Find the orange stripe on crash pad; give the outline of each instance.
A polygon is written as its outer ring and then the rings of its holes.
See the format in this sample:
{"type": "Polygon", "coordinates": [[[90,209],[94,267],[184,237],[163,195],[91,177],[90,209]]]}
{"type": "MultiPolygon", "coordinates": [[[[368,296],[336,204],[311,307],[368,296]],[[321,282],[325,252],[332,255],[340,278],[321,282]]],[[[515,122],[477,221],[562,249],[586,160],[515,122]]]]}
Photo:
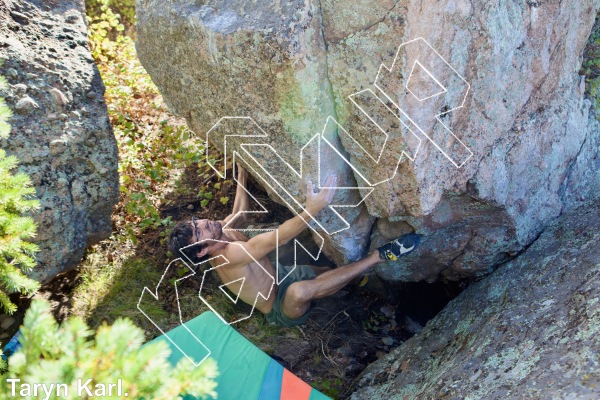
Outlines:
{"type": "Polygon", "coordinates": [[[309,400],[310,394],[312,387],[303,381],[286,369],[284,369],[282,383],[281,391],[280,400],[309,400]]]}

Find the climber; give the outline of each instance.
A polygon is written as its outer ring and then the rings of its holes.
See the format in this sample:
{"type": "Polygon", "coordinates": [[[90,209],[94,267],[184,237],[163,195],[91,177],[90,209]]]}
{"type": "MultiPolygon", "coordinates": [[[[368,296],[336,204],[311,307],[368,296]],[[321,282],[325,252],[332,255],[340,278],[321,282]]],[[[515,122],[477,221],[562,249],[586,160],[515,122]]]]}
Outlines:
{"type": "Polygon", "coordinates": [[[274,284],[275,270],[267,255],[277,247],[290,241],[304,230],[308,221],[331,203],[336,190],[337,176],[329,176],[322,190],[315,194],[313,183],[309,181],[307,185],[306,204],[303,212],[279,225],[277,238],[275,231],[266,232],[251,238],[233,229],[240,228],[246,220],[244,212],[235,217],[239,212],[249,210],[248,195],[246,191],[247,172],[239,166],[238,184],[232,213],[221,222],[195,218],[177,223],[169,238],[169,249],[175,255],[182,254],[197,265],[206,260],[214,267],[221,281],[227,283],[227,288],[238,295],[245,302],[251,305],[256,301],[255,308],[265,314],[268,321],[283,326],[291,326],[303,324],[307,320],[313,300],[332,295],[365,272],[384,260],[394,260],[411,252],[419,244],[419,234],[405,235],[380,247],[359,261],[333,269],[303,265],[299,265],[294,269],[280,265],[279,269],[280,285],[274,284]],[[256,293],[271,294],[265,299],[256,293]],[[223,257],[229,263],[216,269],[223,263],[223,257]],[[229,223],[226,230],[222,228],[229,223]]]}

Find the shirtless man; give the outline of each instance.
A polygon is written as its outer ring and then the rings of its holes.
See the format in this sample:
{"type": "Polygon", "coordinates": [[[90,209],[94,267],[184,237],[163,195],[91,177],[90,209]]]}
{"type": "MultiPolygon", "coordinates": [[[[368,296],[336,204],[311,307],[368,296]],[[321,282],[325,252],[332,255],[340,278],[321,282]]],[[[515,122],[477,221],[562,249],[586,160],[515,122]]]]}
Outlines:
{"type": "MultiPolygon", "coordinates": [[[[274,279],[275,269],[267,257],[270,252],[291,240],[304,230],[308,221],[331,203],[336,190],[326,188],[315,194],[312,182],[308,182],[305,210],[300,214],[286,221],[278,227],[278,242],[275,231],[265,232],[250,239],[241,232],[221,229],[229,222],[228,228],[240,228],[246,221],[244,212],[234,219],[237,212],[250,210],[247,193],[242,187],[246,186],[247,172],[239,166],[238,185],[232,213],[222,221],[213,221],[206,219],[196,219],[181,221],[175,226],[169,238],[169,249],[176,256],[182,252],[196,264],[208,259],[213,268],[223,263],[221,256],[228,260],[228,264],[216,269],[221,282],[232,282],[245,276],[245,281],[240,280],[226,287],[236,294],[242,286],[239,298],[252,306],[257,298],[257,293],[270,294],[267,300],[259,296],[255,307],[264,314],[269,322],[284,326],[302,325],[308,317],[313,300],[332,295],[374,266],[384,260],[393,260],[402,255],[410,253],[419,243],[419,235],[413,234],[405,235],[379,248],[360,261],[333,269],[303,265],[298,265],[294,271],[278,285],[274,279]]],[[[293,268],[280,265],[279,272],[280,279],[286,276],[293,268]]],[[[329,176],[325,183],[324,187],[336,187],[337,177],[329,176]]]]}

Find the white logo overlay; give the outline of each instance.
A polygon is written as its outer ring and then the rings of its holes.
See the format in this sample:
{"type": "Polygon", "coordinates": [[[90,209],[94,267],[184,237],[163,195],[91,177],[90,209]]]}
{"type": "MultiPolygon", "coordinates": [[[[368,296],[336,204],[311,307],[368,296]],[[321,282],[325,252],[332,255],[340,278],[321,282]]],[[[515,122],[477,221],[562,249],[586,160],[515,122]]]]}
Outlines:
{"type": "Polygon", "coordinates": [[[407,253],[413,250],[415,246],[414,245],[409,248],[405,248],[403,244],[400,244],[400,253],[403,254],[407,253]]]}
{"type": "MultiPolygon", "coordinates": [[[[390,68],[382,63],[373,84],[376,91],[368,89],[347,96],[350,101],[375,128],[373,144],[362,143],[335,120],[334,116],[328,116],[322,131],[310,138],[300,151],[298,171],[267,142],[268,134],[249,116],[228,116],[220,118],[206,134],[206,158],[212,138],[222,138],[224,159],[222,172],[210,164],[220,178],[225,179],[229,160],[233,168],[233,178],[239,185],[235,171],[236,162],[241,160],[262,183],[274,192],[296,216],[305,211],[301,203],[263,161],[267,159],[275,160],[279,169],[295,175],[299,181],[315,180],[321,190],[321,162],[326,150],[329,157],[332,153],[341,158],[366,185],[351,187],[336,187],[338,191],[360,191],[359,201],[352,204],[330,204],[327,209],[327,225],[323,216],[313,216],[305,222],[318,246],[318,252],[311,251],[297,239],[294,240],[294,265],[288,274],[280,278],[279,254],[276,248],[276,277],[263,268],[259,273],[268,275],[273,282],[268,293],[257,292],[250,314],[229,323],[203,294],[206,275],[229,263],[222,256],[219,265],[204,270],[198,295],[200,300],[218,316],[224,324],[230,325],[251,317],[259,297],[267,300],[275,284],[280,284],[296,267],[297,250],[303,251],[316,261],[319,257],[325,241],[322,234],[331,235],[348,229],[350,225],[340,212],[345,208],[358,207],[377,187],[395,177],[399,165],[405,157],[412,161],[417,157],[423,139],[428,140],[457,168],[461,168],[473,155],[469,148],[454,134],[442,119],[450,113],[462,108],[471,85],[422,37],[400,44],[390,68]],[[328,132],[334,132],[351,140],[372,164],[368,166],[355,166],[343,151],[338,149],[328,132]],[[383,174],[375,168],[383,160],[393,160],[393,170],[383,174]],[[227,143],[229,137],[241,138],[240,152],[228,150],[227,143]],[[403,78],[403,71],[410,71],[407,78],[403,78]],[[308,224],[312,221],[317,228],[308,224]],[[316,177],[310,174],[316,170],[316,177]],[[398,135],[398,125],[402,128],[398,135]],[[232,134],[226,132],[245,132],[232,134]]],[[[145,287],[136,306],[160,332],[194,364],[198,365],[210,356],[210,349],[183,324],[178,287],[179,282],[196,274],[194,267],[200,267],[187,257],[170,261],[154,291],[145,287]],[[141,303],[146,295],[157,301],[163,301],[160,291],[174,284],[180,321],[189,339],[206,351],[202,357],[193,357],[185,353],[169,336],[162,327],[145,312],[141,303]],[[166,273],[180,265],[191,272],[172,282],[165,282],[166,273]]],[[[218,287],[233,304],[237,304],[245,281],[244,277],[224,283],[218,287]]],[[[224,231],[239,230],[228,227],[240,213],[268,213],[267,209],[243,187],[249,197],[263,210],[257,211],[240,211],[223,227],[224,231]]],[[[242,231],[273,231],[268,229],[238,229],[242,231]]],[[[409,248],[400,247],[401,254],[411,251],[415,245],[409,248]]],[[[195,243],[182,249],[199,245],[195,243]]]]}

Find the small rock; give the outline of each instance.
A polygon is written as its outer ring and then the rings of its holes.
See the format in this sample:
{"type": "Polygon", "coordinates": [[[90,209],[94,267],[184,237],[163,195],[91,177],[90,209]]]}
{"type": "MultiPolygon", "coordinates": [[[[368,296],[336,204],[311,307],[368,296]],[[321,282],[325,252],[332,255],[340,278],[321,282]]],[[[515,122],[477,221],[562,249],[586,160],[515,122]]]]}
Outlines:
{"type": "Polygon", "coordinates": [[[8,329],[9,328],[15,323],[15,319],[12,317],[6,317],[0,324],[0,328],[4,329],[8,329]]]}
{"type": "Polygon", "coordinates": [[[50,148],[50,154],[53,155],[57,155],[65,151],[66,147],[65,141],[58,139],[50,142],[49,146],[50,148]]]}
{"type": "Polygon", "coordinates": [[[64,121],[68,120],[68,115],[63,113],[59,114],[59,119],[63,120],[64,121]]]}
{"type": "Polygon", "coordinates": [[[189,204],[187,207],[188,210],[192,210],[194,209],[194,205],[193,204],[189,204]]]}
{"type": "Polygon", "coordinates": [[[13,68],[9,68],[6,72],[7,76],[9,76],[13,78],[15,78],[19,75],[18,74],[17,70],[13,68]]]}
{"type": "Polygon", "coordinates": [[[92,99],[96,97],[96,93],[95,91],[91,91],[87,93],[86,97],[90,99],[92,99]]]}
{"type": "Polygon", "coordinates": [[[39,105],[32,99],[28,96],[25,96],[22,98],[16,103],[15,108],[17,112],[24,113],[29,112],[35,109],[39,109],[39,105]]]}
{"type": "Polygon", "coordinates": [[[54,25],[52,22],[48,21],[39,21],[38,24],[44,27],[51,29],[55,26],[54,25]]]}
{"type": "Polygon", "coordinates": [[[20,28],[20,25],[16,23],[10,23],[8,24],[7,25],[9,30],[13,31],[14,32],[19,32],[20,28]]]}
{"type": "Polygon", "coordinates": [[[76,12],[72,12],[72,13],[65,15],[65,21],[68,23],[72,24],[77,23],[80,19],[80,14],[76,12]]]}
{"type": "Polygon", "coordinates": [[[68,101],[67,97],[58,89],[53,87],[50,91],[54,104],[58,106],[63,108],[67,105],[68,101]]]}
{"type": "Polygon", "coordinates": [[[28,88],[27,85],[23,84],[17,84],[13,86],[13,88],[16,92],[18,94],[25,94],[28,88]]]}
{"type": "Polygon", "coordinates": [[[29,17],[19,12],[12,10],[14,11],[10,11],[10,14],[13,19],[14,20],[19,23],[23,25],[25,25],[29,24],[29,17]]]}
{"type": "Polygon", "coordinates": [[[10,337],[11,336],[7,333],[3,333],[1,334],[0,335],[0,340],[4,340],[10,337]]]}
{"type": "Polygon", "coordinates": [[[384,316],[385,316],[388,318],[393,318],[395,315],[395,310],[394,306],[388,304],[381,307],[380,310],[384,316]]]}
{"type": "Polygon", "coordinates": [[[34,161],[32,156],[31,154],[27,152],[28,153],[21,154],[19,158],[19,162],[21,165],[25,164],[29,164],[33,162],[34,161]]]}
{"type": "Polygon", "coordinates": [[[386,346],[390,346],[394,343],[394,339],[391,337],[384,337],[383,336],[382,341],[386,346]]]}

